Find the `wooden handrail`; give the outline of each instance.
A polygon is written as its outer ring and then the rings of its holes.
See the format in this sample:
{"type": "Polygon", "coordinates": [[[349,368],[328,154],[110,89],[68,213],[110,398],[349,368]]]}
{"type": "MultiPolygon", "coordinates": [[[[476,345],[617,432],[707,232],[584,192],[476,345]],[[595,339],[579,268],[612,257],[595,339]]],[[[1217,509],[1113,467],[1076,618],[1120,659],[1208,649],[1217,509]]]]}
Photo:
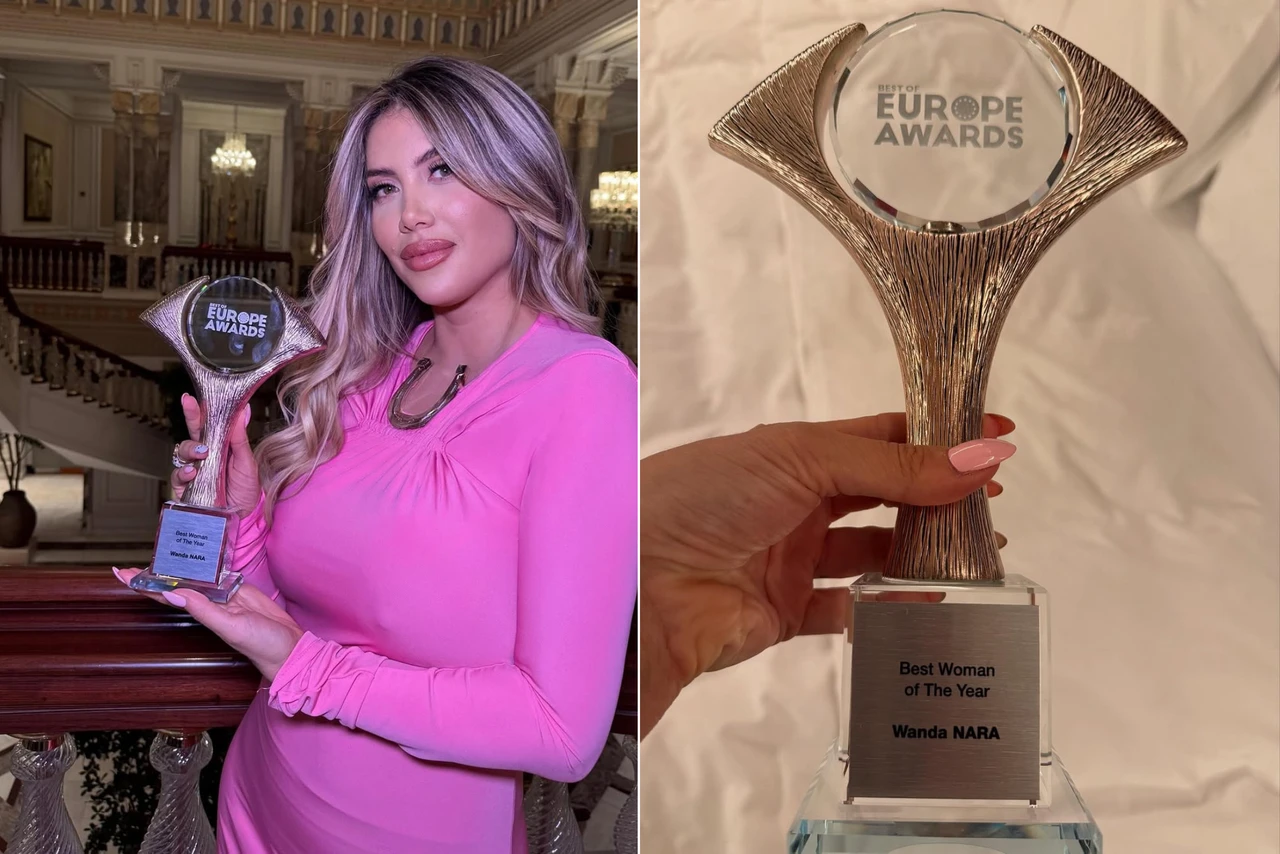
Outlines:
{"type": "Polygon", "coordinates": [[[32,317],[21,310],[8,285],[4,273],[0,270],[0,302],[6,311],[18,318],[21,325],[38,331],[55,341],[60,340],[84,351],[92,353],[108,362],[116,364],[128,372],[157,383],[161,380],[159,374],[100,347],[32,317]]]}
{"type": "Polygon", "coordinates": [[[105,243],[98,241],[93,241],[76,239],[44,238],[9,235],[0,235],[0,247],[30,248],[37,249],[61,249],[70,248],[84,251],[101,252],[105,251],[105,243]]]}
{"type": "Polygon", "coordinates": [[[224,259],[241,260],[249,262],[288,263],[292,266],[293,258],[292,253],[274,251],[235,249],[220,247],[205,247],[166,245],[161,251],[161,258],[166,259],[170,257],[185,257],[203,259],[224,259]]]}
{"type": "MultiPolygon", "coordinates": [[[[19,567],[0,567],[0,733],[53,733],[115,729],[202,729],[237,725],[262,682],[254,665],[182,611],[162,606],[122,586],[105,567],[19,567]]],[[[634,623],[613,731],[633,735],[637,733],[636,635],[634,623]]]]}
{"type": "Polygon", "coordinates": [[[104,242],[18,236],[0,236],[0,269],[9,273],[12,286],[24,289],[85,294],[103,292],[109,265],[104,242]]]}
{"type": "Polygon", "coordinates": [[[261,683],[254,666],[184,612],[162,606],[120,585],[106,567],[0,567],[0,686],[0,733],[50,733],[118,729],[202,729],[237,725],[261,683]]]}

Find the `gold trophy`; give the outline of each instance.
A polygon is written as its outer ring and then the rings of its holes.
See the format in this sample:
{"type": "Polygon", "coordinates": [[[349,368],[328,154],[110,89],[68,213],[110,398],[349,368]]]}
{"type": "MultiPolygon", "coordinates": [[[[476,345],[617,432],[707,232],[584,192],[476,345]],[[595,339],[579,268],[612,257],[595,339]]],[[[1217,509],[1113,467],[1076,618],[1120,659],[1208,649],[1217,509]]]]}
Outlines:
{"type": "Polygon", "coordinates": [[[152,564],[132,579],[131,588],[161,593],[181,587],[195,589],[213,601],[226,603],[242,583],[241,575],[230,570],[240,518],[236,510],[226,508],[226,469],[229,424],[264,380],[291,361],[323,349],[324,340],[303,309],[287,295],[253,278],[231,276],[211,281],[207,276],[193,281],[156,302],[140,318],[162,335],[180,356],[197,389],[204,420],[202,442],[210,449],[180,501],[167,501],[162,508],[152,564]]]}
{"type": "MultiPolygon", "coordinates": [[[[891,328],[903,377],[909,442],[947,447],[980,438],[986,385],[999,334],[1018,290],[1043,252],[1088,208],[1118,187],[1181,153],[1187,142],[1165,117],[1119,77],[1062,37],[1038,26],[1027,33],[982,14],[941,11],[912,15],[869,34],[862,24],[846,26],[805,51],[767,78],[717,123],[710,135],[712,148],[762,174],[808,207],[850,252],[875,290],[891,328]]],[[[968,854],[1098,854],[1102,835],[1050,745],[1047,593],[1043,587],[1002,567],[985,491],[948,506],[900,509],[886,570],[854,580],[845,643],[842,729],[790,829],[788,850],[794,854],[962,851],[968,854]]]]}

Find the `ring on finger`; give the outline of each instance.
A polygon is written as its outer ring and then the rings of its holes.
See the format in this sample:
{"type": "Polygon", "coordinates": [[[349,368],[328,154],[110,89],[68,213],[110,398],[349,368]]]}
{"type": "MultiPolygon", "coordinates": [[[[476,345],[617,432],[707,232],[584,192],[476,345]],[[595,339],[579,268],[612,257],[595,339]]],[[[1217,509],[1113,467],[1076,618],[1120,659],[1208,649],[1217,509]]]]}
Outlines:
{"type": "Polygon", "coordinates": [[[183,459],[179,454],[180,444],[176,444],[172,454],[172,464],[174,468],[181,468],[189,464],[187,460],[183,459]]]}

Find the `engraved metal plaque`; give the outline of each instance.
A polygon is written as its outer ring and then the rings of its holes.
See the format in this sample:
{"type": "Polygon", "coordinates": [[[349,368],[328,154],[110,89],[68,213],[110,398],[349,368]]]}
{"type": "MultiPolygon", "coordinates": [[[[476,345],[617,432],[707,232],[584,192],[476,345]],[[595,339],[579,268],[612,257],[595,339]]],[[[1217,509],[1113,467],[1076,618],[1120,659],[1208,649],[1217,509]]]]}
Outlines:
{"type": "Polygon", "coordinates": [[[218,579],[220,560],[226,541],[227,519],[222,516],[178,507],[167,507],[161,516],[152,570],[170,577],[215,583],[218,579]]]}
{"type": "Polygon", "coordinates": [[[1039,697],[1040,687],[1039,608],[1030,605],[853,602],[850,627],[852,643],[848,797],[1021,800],[1039,799],[1039,697]]]}

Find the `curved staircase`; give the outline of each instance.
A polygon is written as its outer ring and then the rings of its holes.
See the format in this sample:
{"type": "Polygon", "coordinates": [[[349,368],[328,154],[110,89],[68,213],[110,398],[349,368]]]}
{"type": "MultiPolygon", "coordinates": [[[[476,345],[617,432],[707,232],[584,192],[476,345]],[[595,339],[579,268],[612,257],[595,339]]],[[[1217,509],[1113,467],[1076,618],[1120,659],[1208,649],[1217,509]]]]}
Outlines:
{"type": "Polygon", "coordinates": [[[23,313],[0,273],[0,432],[13,432],[35,438],[79,466],[159,479],[167,478],[171,441],[164,397],[157,374],[23,313]]]}

